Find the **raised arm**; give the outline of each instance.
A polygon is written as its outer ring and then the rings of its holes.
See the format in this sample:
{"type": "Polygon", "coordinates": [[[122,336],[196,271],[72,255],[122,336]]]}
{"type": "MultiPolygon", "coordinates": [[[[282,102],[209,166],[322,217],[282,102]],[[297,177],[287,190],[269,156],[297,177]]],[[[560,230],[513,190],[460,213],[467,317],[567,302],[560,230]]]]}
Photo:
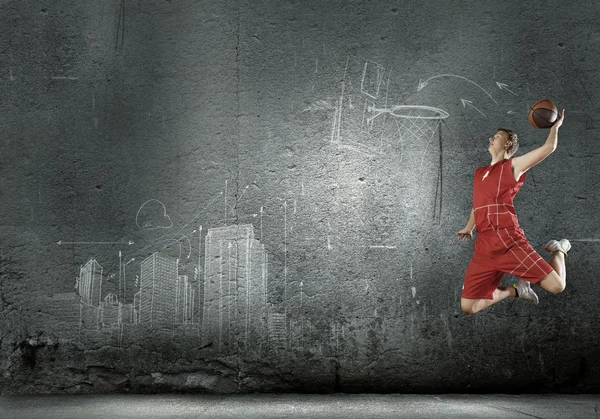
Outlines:
{"type": "Polygon", "coordinates": [[[562,113],[551,128],[549,134],[545,143],[541,146],[521,156],[513,157],[512,162],[513,172],[516,179],[519,179],[522,174],[543,160],[556,149],[558,138],[558,131],[563,122],[565,110],[563,109],[562,113]]]}

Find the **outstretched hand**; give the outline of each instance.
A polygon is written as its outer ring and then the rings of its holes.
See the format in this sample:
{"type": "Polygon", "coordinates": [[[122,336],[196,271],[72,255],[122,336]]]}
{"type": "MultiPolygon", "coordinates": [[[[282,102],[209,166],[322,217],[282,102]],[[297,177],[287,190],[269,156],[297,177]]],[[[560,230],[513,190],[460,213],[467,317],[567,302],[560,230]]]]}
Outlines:
{"type": "Polygon", "coordinates": [[[473,239],[473,234],[472,229],[463,228],[463,229],[457,232],[458,240],[466,240],[473,239]]]}
{"type": "Polygon", "coordinates": [[[552,126],[552,128],[554,128],[558,129],[562,124],[564,119],[565,109],[564,110],[563,108],[562,113],[559,113],[557,119],[552,126]]]}

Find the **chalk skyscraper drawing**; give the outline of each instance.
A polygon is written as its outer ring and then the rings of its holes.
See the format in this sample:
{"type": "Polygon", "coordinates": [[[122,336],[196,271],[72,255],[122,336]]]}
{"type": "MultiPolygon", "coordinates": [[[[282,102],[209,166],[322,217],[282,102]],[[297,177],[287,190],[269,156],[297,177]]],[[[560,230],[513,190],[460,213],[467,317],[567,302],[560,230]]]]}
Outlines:
{"type": "Polygon", "coordinates": [[[78,285],[78,293],[81,297],[82,303],[91,306],[99,307],[101,299],[102,277],[102,268],[95,259],[90,259],[80,270],[80,275],[78,285]]]}
{"type": "Polygon", "coordinates": [[[184,324],[197,323],[197,320],[194,315],[196,306],[195,297],[196,299],[196,290],[192,286],[187,275],[179,275],[178,278],[176,294],[176,300],[177,324],[184,324]]]}
{"type": "Polygon", "coordinates": [[[205,272],[202,331],[204,344],[212,344],[214,350],[223,353],[252,348],[257,350],[267,337],[266,320],[267,286],[267,255],[263,245],[254,236],[254,227],[250,224],[245,224],[209,229],[205,240],[205,272]]]}
{"type": "Polygon", "coordinates": [[[140,303],[139,322],[143,324],[148,324],[152,327],[157,325],[164,326],[172,325],[177,323],[177,285],[179,277],[178,272],[178,259],[160,254],[155,252],[141,263],[140,290],[140,303]]]}

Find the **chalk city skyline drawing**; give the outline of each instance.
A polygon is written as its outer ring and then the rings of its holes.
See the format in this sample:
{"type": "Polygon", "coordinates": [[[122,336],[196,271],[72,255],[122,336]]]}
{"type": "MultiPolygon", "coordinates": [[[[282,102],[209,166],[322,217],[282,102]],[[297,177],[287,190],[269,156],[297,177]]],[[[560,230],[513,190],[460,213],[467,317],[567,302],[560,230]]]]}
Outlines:
{"type": "Polygon", "coordinates": [[[179,259],[160,251],[150,254],[140,264],[140,272],[136,280],[139,290],[127,299],[121,289],[118,294],[103,291],[103,284],[107,279],[101,265],[94,257],[81,267],[75,286],[76,293],[56,294],[54,298],[63,309],[71,312],[71,323],[75,319],[74,312],[79,311],[77,331],[116,327],[126,324],[133,326],[140,325],[150,329],[171,328],[180,325],[194,325],[198,328],[202,344],[213,348],[220,353],[228,353],[246,347],[249,343],[263,345],[269,330],[273,332],[274,341],[280,342],[285,336],[285,320],[284,313],[269,312],[267,303],[268,255],[264,245],[255,237],[253,224],[234,224],[222,227],[209,228],[205,237],[204,272],[195,271],[195,282],[179,272],[179,259]],[[269,328],[267,321],[271,313],[272,323],[269,328]]]}

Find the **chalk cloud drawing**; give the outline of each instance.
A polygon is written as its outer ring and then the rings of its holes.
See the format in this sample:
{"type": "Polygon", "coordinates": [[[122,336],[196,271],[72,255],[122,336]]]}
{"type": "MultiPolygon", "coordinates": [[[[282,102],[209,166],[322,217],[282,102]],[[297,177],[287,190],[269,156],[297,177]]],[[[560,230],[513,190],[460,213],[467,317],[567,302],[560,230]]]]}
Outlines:
{"type": "Polygon", "coordinates": [[[147,230],[160,229],[170,229],[173,225],[171,218],[167,213],[165,205],[160,201],[156,199],[150,199],[143,204],[138,210],[136,216],[136,224],[139,228],[147,230]]]}

